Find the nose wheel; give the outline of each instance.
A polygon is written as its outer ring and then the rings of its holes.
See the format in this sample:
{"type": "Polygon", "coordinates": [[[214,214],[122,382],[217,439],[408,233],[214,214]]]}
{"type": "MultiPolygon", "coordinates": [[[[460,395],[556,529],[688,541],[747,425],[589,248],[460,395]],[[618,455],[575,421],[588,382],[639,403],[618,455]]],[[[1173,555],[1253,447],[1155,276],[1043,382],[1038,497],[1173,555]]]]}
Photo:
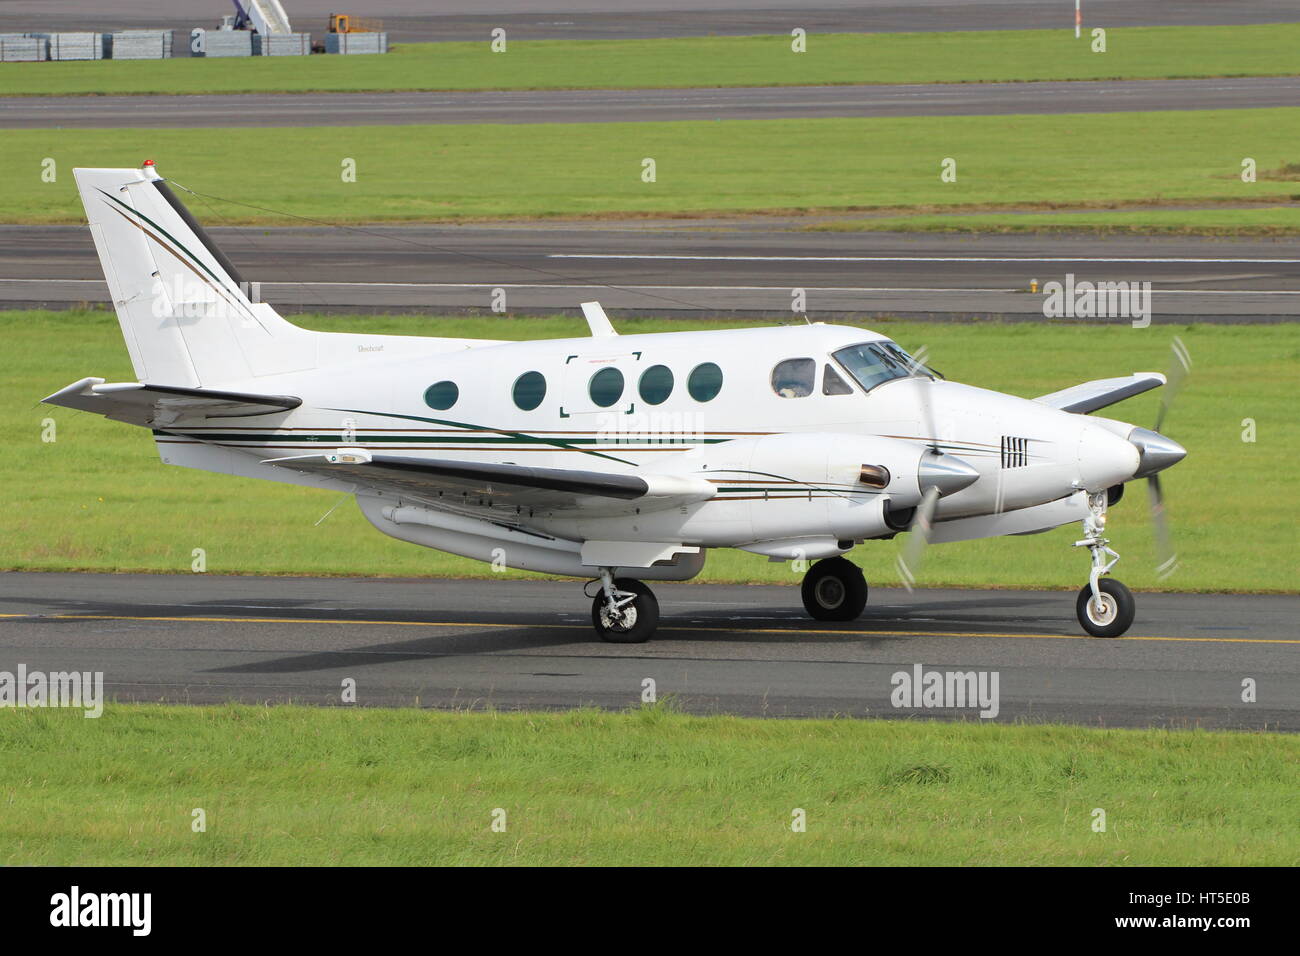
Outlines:
{"type": "Polygon", "coordinates": [[[1084,586],[1079,592],[1076,603],[1076,613],[1079,621],[1085,631],[1094,637],[1117,637],[1126,632],[1135,617],[1135,601],[1131,592],[1123,583],[1113,579],[1105,579],[1098,582],[1099,595],[1095,597],[1091,584],[1084,586]]]}
{"type": "Polygon", "coordinates": [[[635,579],[613,579],[611,569],[601,569],[601,588],[593,600],[592,613],[593,626],[601,640],[611,643],[629,644],[647,642],[656,631],[659,615],[658,602],[650,588],[635,579]]]}
{"type": "Polygon", "coordinates": [[[801,589],[803,603],[807,611],[814,619],[826,621],[847,621],[857,619],[865,607],[868,596],[868,585],[860,569],[846,558],[834,557],[816,562],[805,574],[801,589]]]}
{"type": "Polygon", "coordinates": [[[1090,549],[1092,564],[1088,584],[1081,589],[1076,600],[1076,616],[1085,632],[1095,637],[1118,637],[1128,630],[1135,618],[1135,601],[1129,589],[1119,581],[1111,578],[1102,579],[1121,557],[1108,546],[1110,541],[1102,536],[1105,527],[1108,493],[1089,494],[1089,513],[1083,520],[1084,539],[1074,542],[1074,547],[1086,547],[1090,549]]]}

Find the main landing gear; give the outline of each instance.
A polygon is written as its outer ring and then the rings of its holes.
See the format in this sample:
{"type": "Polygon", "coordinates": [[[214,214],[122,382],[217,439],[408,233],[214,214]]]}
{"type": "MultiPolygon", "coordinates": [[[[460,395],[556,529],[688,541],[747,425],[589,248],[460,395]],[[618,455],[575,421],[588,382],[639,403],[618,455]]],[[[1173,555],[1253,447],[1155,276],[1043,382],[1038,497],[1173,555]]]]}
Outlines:
{"type": "MultiPolygon", "coordinates": [[[[659,612],[658,602],[650,588],[638,580],[613,577],[613,568],[601,568],[599,589],[592,598],[592,625],[602,641],[625,644],[644,643],[652,637],[658,624],[659,612]]],[[[865,607],[868,596],[868,586],[862,572],[856,565],[841,556],[819,560],[805,573],[801,589],[804,606],[813,618],[823,621],[848,621],[858,619],[865,607]]]]}
{"type": "Polygon", "coordinates": [[[805,574],[801,589],[804,606],[813,618],[824,621],[849,621],[858,618],[865,607],[868,596],[868,586],[861,569],[843,557],[831,557],[816,562],[805,574]]]}
{"type": "Polygon", "coordinates": [[[607,642],[629,644],[646,642],[655,632],[659,616],[658,602],[650,588],[640,581],[624,578],[614,579],[610,568],[601,568],[600,573],[600,589],[593,599],[592,614],[593,626],[602,640],[607,642]]]}
{"type": "Polygon", "coordinates": [[[1109,540],[1101,536],[1105,528],[1108,497],[1106,491],[1098,494],[1090,494],[1088,499],[1089,513],[1082,521],[1084,538],[1074,543],[1074,547],[1088,547],[1091,553],[1092,565],[1088,584],[1081,589],[1076,600],[1076,613],[1080,624],[1087,633],[1096,637],[1118,637],[1129,629],[1135,617],[1135,601],[1129,589],[1117,580],[1109,578],[1102,580],[1119,559],[1120,555],[1108,547],[1109,540]]]}

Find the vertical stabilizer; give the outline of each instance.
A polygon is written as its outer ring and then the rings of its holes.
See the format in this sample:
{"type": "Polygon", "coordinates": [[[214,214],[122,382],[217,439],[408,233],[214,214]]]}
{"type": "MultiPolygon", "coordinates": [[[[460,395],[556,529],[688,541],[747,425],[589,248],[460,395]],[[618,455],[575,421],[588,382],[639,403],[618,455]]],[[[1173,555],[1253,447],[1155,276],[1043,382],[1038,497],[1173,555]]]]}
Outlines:
{"type": "Polygon", "coordinates": [[[287,323],[267,305],[249,302],[237,272],[149,164],[142,169],[75,169],[74,175],[135,372],[141,382],[188,386],[208,386],[314,367],[317,335],[287,323]]]}

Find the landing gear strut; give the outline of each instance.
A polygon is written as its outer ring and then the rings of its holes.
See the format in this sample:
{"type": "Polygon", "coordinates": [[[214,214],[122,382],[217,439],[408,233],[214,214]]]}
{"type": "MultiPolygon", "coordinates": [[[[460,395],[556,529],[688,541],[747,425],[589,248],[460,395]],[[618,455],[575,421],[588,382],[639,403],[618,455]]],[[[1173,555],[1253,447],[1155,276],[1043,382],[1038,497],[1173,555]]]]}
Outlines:
{"type": "Polygon", "coordinates": [[[1074,547],[1088,547],[1091,553],[1092,565],[1088,583],[1080,590],[1076,603],[1076,614],[1080,624],[1087,633],[1096,637],[1117,637],[1129,630],[1135,615],[1135,601],[1129,589],[1116,579],[1102,579],[1121,557],[1109,547],[1109,540],[1101,536],[1105,529],[1108,493],[1088,495],[1089,514],[1082,520],[1084,539],[1074,542],[1074,547]]]}
{"type": "Polygon", "coordinates": [[[593,625],[601,640],[612,643],[644,643],[655,633],[659,616],[658,602],[650,588],[635,579],[614,579],[610,568],[601,568],[600,573],[600,590],[593,599],[592,616],[593,625]]]}
{"type": "Polygon", "coordinates": [[[866,605],[868,594],[868,586],[860,569],[842,556],[819,560],[805,574],[801,588],[804,607],[814,619],[826,621],[849,621],[859,617],[866,605]]]}

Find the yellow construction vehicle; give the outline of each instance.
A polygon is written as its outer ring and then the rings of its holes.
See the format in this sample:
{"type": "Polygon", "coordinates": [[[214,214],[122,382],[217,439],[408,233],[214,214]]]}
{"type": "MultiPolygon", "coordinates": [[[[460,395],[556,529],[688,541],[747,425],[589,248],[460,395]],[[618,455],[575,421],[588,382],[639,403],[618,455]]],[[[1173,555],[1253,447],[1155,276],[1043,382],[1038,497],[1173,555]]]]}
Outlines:
{"type": "Polygon", "coordinates": [[[345,14],[330,14],[328,33],[374,33],[383,31],[383,22],[375,19],[365,19],[345,14]]]}

